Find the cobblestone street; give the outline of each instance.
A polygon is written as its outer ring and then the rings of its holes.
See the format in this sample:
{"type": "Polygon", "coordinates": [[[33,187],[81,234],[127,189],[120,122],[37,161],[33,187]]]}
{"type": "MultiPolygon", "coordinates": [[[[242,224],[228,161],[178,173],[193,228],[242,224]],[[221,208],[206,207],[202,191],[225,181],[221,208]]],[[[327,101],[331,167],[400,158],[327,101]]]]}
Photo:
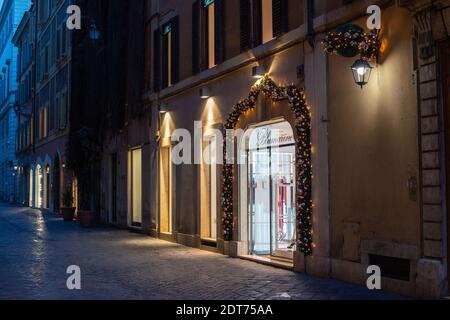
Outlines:
{"type": "Polygon", "coordinates": [[[0,205],[0,299],[200,299],[397,299],[402,297],[396,295],[379,292],[372,292],[361,287],[332,280],[319,279],[239,259],[235,259],[150,238],[146,236],[125,231],[108,228],[101,228],[90,230],[81,229],[77,224],[64,222],[50,214],[44,214],[36,210],[0,205]],[[82,291],[69,291],[66,287],[66,270],[69,265],[77,265],[81,267],[82,277],[82,291]]]}

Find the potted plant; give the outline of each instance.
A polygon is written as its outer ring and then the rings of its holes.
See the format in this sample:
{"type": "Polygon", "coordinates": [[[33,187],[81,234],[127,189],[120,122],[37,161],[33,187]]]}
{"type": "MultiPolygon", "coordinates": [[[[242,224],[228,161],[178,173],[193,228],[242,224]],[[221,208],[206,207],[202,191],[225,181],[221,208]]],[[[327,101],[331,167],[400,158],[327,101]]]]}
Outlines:
{"type": "Polygon", "coordinates": [[[61,212],[63,216],[64,221],[73,221],[76,209],[73,205],[74,200],[71,188],[67,188],[65,192],[63,194],[63,203],[64,207],[61,208],[61,212]]]}
{"type": "Polygon", "coordinates": [[[99,189],[99,181],[98,177],[100,172],[101,148],[98,139],[98,132],[92,128],[83,127],[72,136],[69,141],[68,160],[70,166],[76,175],[78,180],[78,204],[79,206],[77,214],[80,226],[86,228],[96,227],[99,223],[98,205],[99,189]]]}

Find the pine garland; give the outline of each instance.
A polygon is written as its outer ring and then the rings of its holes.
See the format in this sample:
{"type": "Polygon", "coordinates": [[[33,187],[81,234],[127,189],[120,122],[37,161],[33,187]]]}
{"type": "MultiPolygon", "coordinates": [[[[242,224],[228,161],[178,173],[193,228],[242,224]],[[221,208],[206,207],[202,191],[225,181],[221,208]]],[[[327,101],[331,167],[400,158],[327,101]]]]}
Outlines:
{"type": "Polygon", "coordinates": [[[352,49],[360,53],[361,57],[370,60],[376,60],[380,51],[381,43],[379,36],[379,31],[372,31],[368,33],[363,31],[349,30],[345,32],[329,32],[325,37],[323,43],[326,52],[330,54],[341,54],[347,50],[352,49]]]}
{"type": "MultiPolygon", "coordinates": [[[[224,129],[226,135],[226,130],[231,130],[235,129],[241,115],[254,108],[258,97],[261,92],[268,98],[270,98],[274,101],[288,100],[294,113],[296,121],[295,126],[297,139],[296,148],[296,202],[297,232],[297,249],[306,255],[312,255],[314,244],[313,245],[312,215],[313,211],[312,190],[312,167],[311,156],[312,152],[311,131],[311,108],[307,105],[304,92],[293,85],[289,86],[277,86],[272,79],[266,76],[259,83],[252,87],[251,91],[248,97],[234,106],[230,115],[225,124],[224,129]]],[[[226,163],[223,167],[223,196],[222,201],[223,217],[222,219],[224,240],[231,241],[233,237],[234,218],[233,217],[233,196],[234,166],[226,163]]],[[[225,160],[226,158],[227,146],[225,141],[223,151],[225,160]]]]}

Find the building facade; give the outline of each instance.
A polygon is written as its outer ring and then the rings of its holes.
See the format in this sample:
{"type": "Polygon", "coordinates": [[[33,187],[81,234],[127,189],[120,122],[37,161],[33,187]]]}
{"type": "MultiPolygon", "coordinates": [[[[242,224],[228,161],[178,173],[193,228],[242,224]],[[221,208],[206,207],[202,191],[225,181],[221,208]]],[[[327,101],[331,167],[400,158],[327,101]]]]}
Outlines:
{"type": "MultiPolygon", "coordinates": [[[[122,119],[114,129],[105,131],[101,164],[100,209],[103,221],[127,228],[136,229],[162,239],[327,278],[331,277],[361,284],[366,284],[368,265],[379,265],[383,272],[383,289],[419,297],[439,297],[448,293],[448,251],[446,124],[448,60],[448,1],[373,1],[382,8],[381,50],[370,80],[363,90],[355,84],[350,68],[355,60],[325,53],[322,43],[327,33],[346,23],[366,26],[367,1],[305,1],[251,0],[175,1],[147,1],[145,21],[135,23],[146,31],[144,74],[127,77],[127,95],[143,89],[144,105],[126,95],[115,112],[123,112],[123,117],[107,116],[113,119],[122,119]],[[307,233],[312,239],[312,254],[299,252],[305,240],[299,238],[298,194],[305,192],[307,181],[298,180],[299,158],[295,156],[300,144],[297,123],[288,101],[260,94],[255,102],[255,107],[241,115],[235,127],[241,132],[239,148],[234,151],[248,161],[231,167],[232,188],[223,189],[223,165],[210,161],[223,155],[221,146],[213,143],[228,123],[233,106],[250,96],[264,74],[277,83],[303,88],[311,111],[312,211],[311,228],[307,233]],[[274,131],[282,132],[283,148],[274,148],[269,138],[274,131]],[[177,153],[182,142],[192,147],[192,154],[177,153]],[[194,141],[197,134],[204,142],[195,150],[194,141]],[[189,132],[193,141],[179,139],[183,132],[189,132]],[[144,87],[131,85],[142,76],[144,87]],[[231,189],[232,202],[224,204],[231,189]],[[184,161],[173,161],[178,154],[184,161]],[[134,110],[133,116],[127,116],[128,110],[134,110]]],[[[140,64],[139,55],[130,51],[125,62],[128,69],[135,69],[140,64]]]]}
{"type": "Polygon", "coordinates": [[[17,78],[18,88],[17,92],[18,99],[16,145],[16,155],[18,164],[18,168],[16,178],[16,193],[17,197],[16,201],[22,205],[29,205],[30,201],[29,191],[31,185],[30,174],[32,149],[34,136],[33,132],[34,92],[35,85],[34,76],[35,67],[34,62],[35,32],[35,13],[34,15],[35,6],[33,5],[24,15],[13,38],[13,43],[18,50],[17,78]]]}
{"type": "Polygon", "coordinates": [[[19,50],[20,72],[18,79],[20,83],[20,107],[22,112],[18,122],[20,127],[18,137],[17,152],[20,162],[18,166],[20,174],[17,178],[19,186],[20,202],[35,208],[47,209],[57,213],[62,205],[62,195],[67,189],[72,190],[74,186],[73,174],[66,168],[66,148],[69,131],[69,124],[71,65],[71,31],[66,28],[67,10],[72,1],[42,1],[36,0],[23,19],[21,25],[14,38],[15,44],[19,50]]]}
{"type": "Polygon", "coordinates": [[[371,61],[373,75],[361,91],[350,69],[356,59],[326,53],[323,46],[327,33],[350,23],[366,29],[367,1],[252,0],[126,1],[118,0],[76,1],[83,11],[83,29],[70,33],[65,26],[67,1],[35,1],[23,18],[13,40],[18,50],[19,103],[14,114],[17,125],[17,167],[18,201],[33,207],[59,211],[62,192],[69,189],[78,195],[78,209],[100,212],[103,222],[139,231],[165,240],[314,275],[365,284],[369,265],[381,266],[383,289],[417,297],[437,298],[448,294],[449,255],[447,203],[449,174],[448,138],[449,39],[449,1],[372,1],[382,8],[379,57],[371,61]],[[224,148],[220,141],[225,129],[233,129],[235,163],[221,164],[224,148]]]}
{"type": "Polygon", "coordinates": [[[0,161],[0,201],[16,202],[16,178],[18,171],[18,164],[15,155],[17,120],[17,116],[15,106],[17,99],[17,83],[16,79],[17,67],[17,50],[12,43],[12,38],[25,12],[30,7],[31,0],[8,0],[3,2],[0,14],[0,66],[1,70],[0,79],[0,161]]]}

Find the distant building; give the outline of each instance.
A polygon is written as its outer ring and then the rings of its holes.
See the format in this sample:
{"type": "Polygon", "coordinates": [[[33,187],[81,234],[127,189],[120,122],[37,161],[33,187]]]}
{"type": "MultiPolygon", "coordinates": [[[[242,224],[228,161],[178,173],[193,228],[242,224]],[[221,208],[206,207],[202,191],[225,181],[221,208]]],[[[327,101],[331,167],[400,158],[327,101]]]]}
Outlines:
{"type": "Polygon", "coordinates": [[[71,48],[71,32],[66,28],[67,8],[70,4],[71,0],[53,1],[34,0],[32,7],[23,19],[19,28],[14,37],[14,44],[19,50],[19,63],[20,71],[17,78],[20,83],[19,97],[19,131],[17,144],[18,168],[19,175],[17,178],[19,197],[18,201],[31,207],[51,210],[57,213],[62,204],[62,193],[68,188],[72,188],[72,174],[65,169],[65,155],[67,139],[69,131],[68,122],[70,94],[71,48]]]}
{"type": "Polygon", "coordinates": [[[30,7],[31,0],[4,0],[0,13],[0,200],[13,202],[16,201],[16,177],[18,169],[18,164],[15,156],[16,144],[17,115],[14,107],[17,101],[17,83],[16,79],[17,65],[17,50],[12,43],[12,38],[24,14],[30,7]]]}
{"type": "Polygon", "coordinates": [[[35,84],[34,76],[35,66],[34,61],[35,27],[35,13],[34,15],[35,6],[33,5],[29,12],[25,13],[21,21],[13,38],[14,45],[18,48],[17,81],[18,85],[17,104],[17,113],[16,156],[18,164],[18,168],[16,178],[16,201],[23,205],[29,204],[29,196],[28,191],[30,187],[30,178],[29,174],[31,166],[31,162],[32,148],[34,140],[33,129],[34,96],[35,84]]]}

